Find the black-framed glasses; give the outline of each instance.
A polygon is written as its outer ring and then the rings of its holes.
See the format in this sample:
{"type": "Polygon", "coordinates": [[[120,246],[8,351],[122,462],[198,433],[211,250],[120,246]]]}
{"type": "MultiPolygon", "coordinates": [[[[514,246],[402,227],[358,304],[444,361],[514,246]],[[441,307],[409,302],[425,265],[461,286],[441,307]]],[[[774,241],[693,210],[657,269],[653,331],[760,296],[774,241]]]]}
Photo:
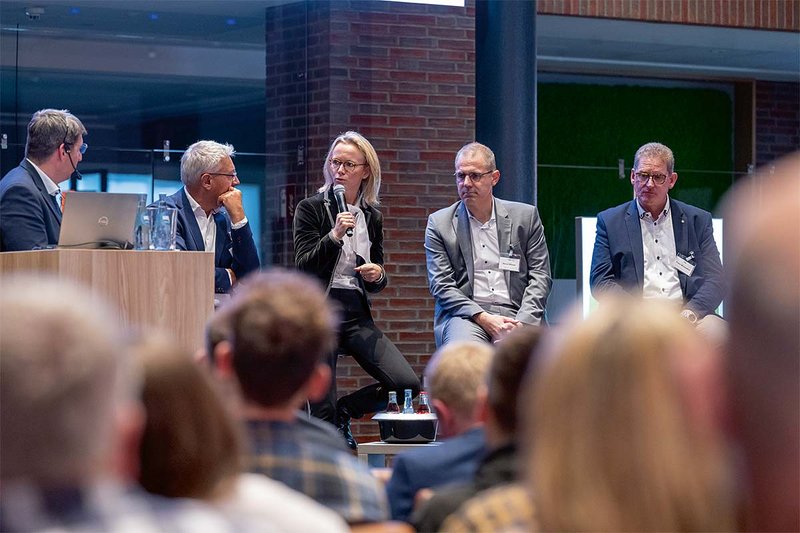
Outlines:
{"type": "MultiPolygon", "coordinates": [[[[85,154],[88,148],[88,144],[86,143],[82,143],[79,149],[79,150],[81,154],[85,154]]],[[[62,143],[65,147],[68,147],[67,150],[69,152],[74,143],[66,142],[66,141],[62,143]]]]}
{"type": "Polygon", "coordinates": [[[458,171],[453,174],[458,182],[463,182],[468,177],[473,183],[477,183],[481,180],[484,175],[490,174],[494,172],[494,170],[492,170],[481,173],[474,172],[466,173],[458,171]]]}
{"type": "Polygon", "coordinates": [[[359,164],[352,161],[342,161],[338,159],[330,159],[329,164],[333,170],[337,170],[343,165],[346,172],[351,172],[360,166],[368,166],[368,163],[363,163],[359,164]]]}
{"type": "Polygon", "coordinates": [[[664,184],[667,179],[667,176],[663,174],[655,174],[644,172],[636,172],[634,175],[637,181],[641,184],[646,184],[651,178],[654,184],[660,185],[664,184]]]}

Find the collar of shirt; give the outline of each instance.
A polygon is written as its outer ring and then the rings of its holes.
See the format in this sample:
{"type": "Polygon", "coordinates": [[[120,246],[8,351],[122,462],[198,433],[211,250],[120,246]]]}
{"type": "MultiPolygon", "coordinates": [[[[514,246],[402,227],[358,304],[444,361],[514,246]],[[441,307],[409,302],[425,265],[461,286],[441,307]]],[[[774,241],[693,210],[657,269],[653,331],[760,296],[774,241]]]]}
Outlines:
{"type": "Polygon", "coordinates": [[[464,206],[466,210],[471,223],[477,224],[479,228],[484,226],[489,227],[496,222],[495,209],[494,202],[492,202],[492,209],[490,217],[485,223],[481,223],[470,211],[466,204],[464,206]]]}
{"type": "Polygon", "coordinates": [[[204,244],[205,251],[215,251],[216,247],[216,222],[212,216],[220,210],[216,207],[210,214],[206,214],[204,210],[189,193],[184,187],[184,189],[202,236],[204,244]]]}
{"type": "Polygon", "coordinates": [[[184,186],[184,191],[189,201],[190,206],[197,217],[200,212],[204,216],[208,218],[219,212],[220,208],[218,207],[214,209],[208,214],[204,213],[206,212],[192,196],[184,186]]]}
{"type": "Polygon", "coordinates": [[[49,195],[53,196],[60,192],[61,192],[60,187],[41,169],[32,161],[27,158],[25,159],[32,165],[39,175],[43,182],[45,186],[46,190],[49,195]]]}
{"type": "MultiPolygon", "coordinates": [[[[652,220],[652,215],[648,212],[643,209],[639,203],[637,198],[636,204],[640,219],[652,220]]],[[[668,196],[664,209],[655,222],[657,222],[663,219],[669,215],[670,207],[670,200],[668,196]]]]}

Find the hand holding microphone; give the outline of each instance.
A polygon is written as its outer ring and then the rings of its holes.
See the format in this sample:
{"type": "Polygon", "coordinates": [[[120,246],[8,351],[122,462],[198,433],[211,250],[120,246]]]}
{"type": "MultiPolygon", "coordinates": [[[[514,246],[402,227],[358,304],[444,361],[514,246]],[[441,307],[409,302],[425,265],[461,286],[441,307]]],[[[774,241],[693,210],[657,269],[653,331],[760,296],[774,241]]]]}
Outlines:
{"type": "Polygon", "coordinates": [[[333,186],[333,193],[336,200],[339,213],[336,219],[336,226],[334,230],[338,237],[340,233],[335,230],[340,227],[340,225],[346,228],[345,233],[348,237],[352,237],[355,224],[355,217],[348,211],[345,196],[345,187],[339,183],[333,186]]]}

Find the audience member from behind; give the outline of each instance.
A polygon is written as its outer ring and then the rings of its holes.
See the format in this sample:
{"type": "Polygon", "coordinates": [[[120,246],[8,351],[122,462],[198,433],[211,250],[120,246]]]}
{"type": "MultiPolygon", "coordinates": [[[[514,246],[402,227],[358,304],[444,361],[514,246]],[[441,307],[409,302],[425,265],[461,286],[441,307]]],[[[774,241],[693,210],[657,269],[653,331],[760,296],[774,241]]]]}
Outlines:
{"type": "MultiPolygon", "coordinates": [[[[198,351],[194,358],[213,368],[217,350],[230,350],[231,327],[229,313],[229,306],[224,306],[215,312],[206,325],[205,334],[205,348],[198,351]]],[[[296,421],[299,429],[307,432],[306,438],[324,442],[327,447],[349,450],[343,437],[333,426],[313,416],[305,409],[297,409],[296,421]]],[[[222,391],[225,402],[235,412],[239,412],[239,404],[241,400],[238,384],[230,380],[218,380],[216,384],[222,391]]],[[[305,405],[306,409],[310,405],[306,401],[305,405]]]]}
{"type": "Polygon", "coordinates": [[[241,190],[234,187],[240,183],[232,158],[236,155],[232,145],[203,140],[190,145],[181,158],[181,177],[184,187],[166,198],[166,205],[177,209],[176,246],[181,250],[214,252],[215,293],[228,293],[238,280],[259,268],[260,264],[251,228],[244,210],[241,190]]]}
{"type": "Polygon", "coordinates": [[[719,355],[668,303],[619,295],[600,302],[600,308],[583,322],[577,313],[560,328],[554,343],[547,342],[525,404],[533,407],[529,412],[526,441],[534,447],[528,465],[529,486],[534,495],[536,516],[542,531],[732,531],[731,486],[721,431],[722,392],[719,355]]]}
{"type": "Polygon", "coordinates": [[[750,531],[800,531],[800,310],[800,152],[775,165],[773,176],[766,172],[756,175],[755,179],[742,181],[728,200],[725,213],[732,240],[729,258],[731,291],[726,310],[731,326],[727,371],[732,429],[742,456],[739,486],[745,490],[744,528],[750,531]]]}
{"type": "Polygon", "coordinates": [[[225,407],[221,397],[202,367],[198,366],[191,357],[166,339],[151,339],[137,344],[135,351],[144,375],[142,398],[146,414],[146,422],[140,449],[141,464],[139,475],[140,484],[149,492],[172,498],[192,498],[204,500],[218,507],[228,515],[282,531],[346,531],[346,525],[338,515],[286,486],[261,475],[240,473],[242,450],[239,427],[225,407]]]}
{"type": "Polygon", "coordinates": [[[314,401],[324,397],[330,385],[330,369],[323,360],[335,342],[336,322],[321,285],[308,275],[276,269],[253,277],[232,300],[226,310],[230,317],[231,337],[226,349],[217,350],[216,365],[222,375],[235,376],[243,396],[243,414],[246,419],[250,446],[249,469],[282,482],[334,510],[350,524],[387,520],[388,512],[385,491],[376,478],[350,453],[309,436],[308,430],[297,423],[297,410],[308,398],[314,401]]]}
{"type": "Polygon", "coordinates": [[[46,278],[10,277],[0,279],[0,444],[2,451],[0,466],[0,531],[65,530],[94,531],[130,531],[133,523],[137,532],[162,531],[195,531],[199,522],[209,531],[230,531],[233,524],[208,507],[199,503],[158,498],[135,489],[139,442],[143,421],[137,376],[123,348],[116,324],[108,318],[116,315],[102,303],[87,296],[89,289],[46,278]]]}
{"type": "MultiPolygon", "coordinates": [[[[465,523],[463,527],[491,531],[505,530],[519,523],[518,516],[493,508],[486,508],[482,492],[493,487],[516,482],[518,477],[517,452],[517,405],[522,381],[542,334],[542,329],[537,326],[516,329],[498,343],[489,371],[485,432],[488,452],[478,467],[474,477],[466,484],[436,490],[432,497],[413,515],[411,521],[418,531],[438,531],[447,517],[469,500],[468,509],[459,515],[459,520],[465,523]],[[505,518],[513,519],[506,522],[505,518]]],[[[448,531],[455,528],[455,523],[443,528],[448,531]]]]}
{"type": "Polygon", "coordinates": [[[476,341],[452,342],[439,349],[432,357],[425,370],[425,378],[430,394],[432,406],[439,419],[437,438],[445,439],[440,445],[412,450],[398,455],[394,460],[392,476],[386,486],[393,519],[408,521],[412,511],[418,491],[422,489],[433,488],[456,482],[467,482],[472,478],[486,450],[486,441],[484,431],[487,374],[494,350],[491,345],[476,341]]]}
{"type": "Polygon", "coordinates": [[[81,121],[66,110],[44,109],[34,113],[28,126],[24,160],[0,180],[0,251],[25,251],[58,244],[61,222],[61,191],[59,184],[69,179],[82,159],[87,147],[83,138],[88,133],[81,121]]]}

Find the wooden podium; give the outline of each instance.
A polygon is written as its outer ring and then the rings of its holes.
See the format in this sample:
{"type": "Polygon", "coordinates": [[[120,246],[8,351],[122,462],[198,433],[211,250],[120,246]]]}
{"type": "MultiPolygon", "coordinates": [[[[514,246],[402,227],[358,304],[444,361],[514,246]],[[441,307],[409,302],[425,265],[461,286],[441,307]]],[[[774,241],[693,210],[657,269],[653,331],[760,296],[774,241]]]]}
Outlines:
{"type": "MultiPolygon", "coordinates": [[[[214,256],[212,252],[63,249],[45,250],[0,253],[0,274],[42,272],[64,279],[74,279],[88,286],[118,309],[120,322],[126,327],[133,327],[145,332],[159,330],[172,334],[182,347],[193,351],[203,346],[204,327],[214,308],[214,256]]],[[[3,290],[13,290],[12,286],[3,290]]]]}

